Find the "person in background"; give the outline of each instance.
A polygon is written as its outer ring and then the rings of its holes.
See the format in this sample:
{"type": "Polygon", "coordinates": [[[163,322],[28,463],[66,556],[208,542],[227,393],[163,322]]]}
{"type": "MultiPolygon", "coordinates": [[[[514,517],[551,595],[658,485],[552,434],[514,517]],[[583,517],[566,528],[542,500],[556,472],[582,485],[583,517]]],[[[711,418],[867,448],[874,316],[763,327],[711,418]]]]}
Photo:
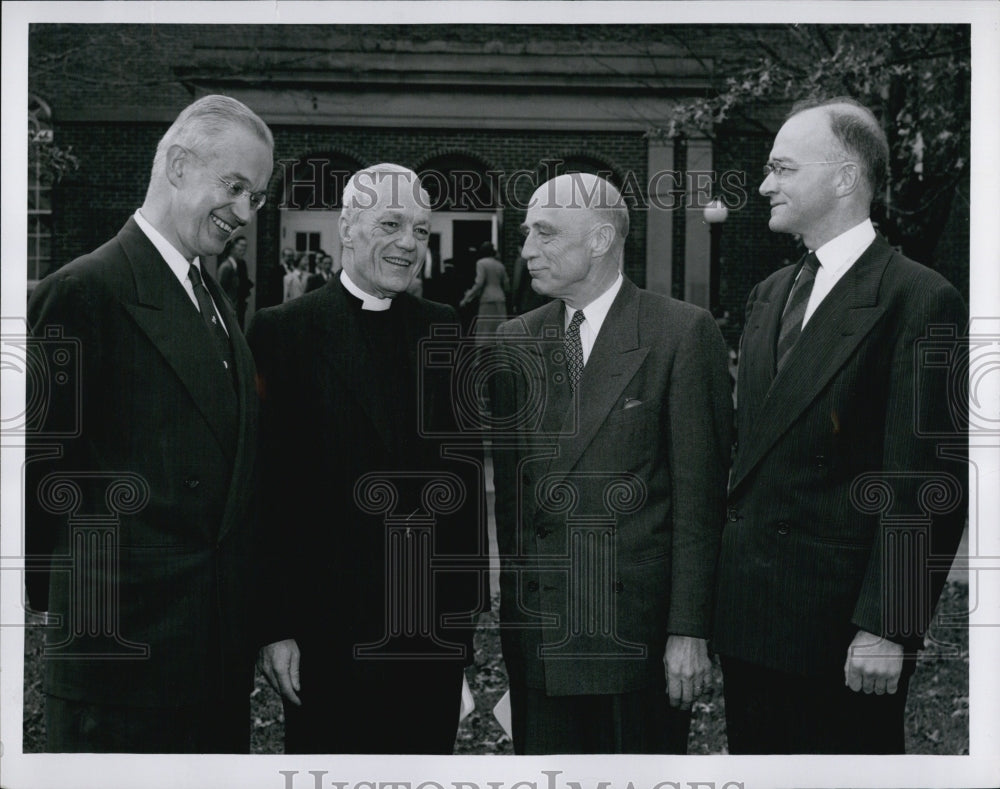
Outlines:
{"type": "Polygon", "coordinates": [[[332,278],[333,258],[324,254],[319,259],[317,266],[317,271],[308,277],[305,291],[308,292],[315,290],[323,286],[332,278]]]}
{"type": "Polygon", "coordinates": [[[474,283],[464,294],[458,306],[465,307],[478,299],[477,318],[473,325],[473,333],[480,342],[486,342],[485,337],[495,334],[498,327],[507,317],[507,304],[509,289],[509,281],[505,267],[496,257],[496,250],[491,243],[485,242],[478,250],[479,257],[476,263],[476,274],[474,283]]]}
{"type": "Polygon", "coordinates": [[[217,274],[220,285],[234,307],[241,331],[244,327],[244,321],[250,292],[253,287],[253,283],[249,278],[246,260],[247,240],[242,236],[238,236],[228,243],[220,258],[220,263],[217,269],[217,274]]]}
{"type": "Polygon", "coordinates": [[[309,262],[309,254],[305,252],[300,252],[296,259],[294,269],[285,275],[284,282],[284,290],[283,301],[287,302],[296,298],[305,293],[308,276],[309,262]]]}

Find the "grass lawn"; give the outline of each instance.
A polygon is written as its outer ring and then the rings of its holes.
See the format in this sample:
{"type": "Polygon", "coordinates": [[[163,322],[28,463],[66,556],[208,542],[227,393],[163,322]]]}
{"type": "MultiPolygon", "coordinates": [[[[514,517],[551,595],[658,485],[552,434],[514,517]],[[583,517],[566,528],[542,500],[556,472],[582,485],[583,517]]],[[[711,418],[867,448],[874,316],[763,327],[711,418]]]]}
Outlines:
{"type": "MultiPolygon", "coordinates": [[[[968,754],[969,742],[968,632],[967,627],[968,587],[963,583],[949,582],[938,606],[938,615],[930,633],[928,648],[922,653],[910,689],[906,715],[908,754],[968,754]]],[[[467,669],[467,677],[476,702],[476,709],[460,726],[455,748],[456,754],[512,754],[511,742],[492,715],[492,708],[505,691],[507,682],[499,645],[495,614],[483,614],[476,636],[475,664],[467,669]]],[[[44,722],[39,670],[42,646],[41,632],[37,627],[26,630],[25,649],[24,752],[39,752],[44,742],[44,722]]],[[[714,686],[696,703],[688,749],[691,754],[717,754],[726,752],[724,713],[720,671],[716,669],[714,686]]],[[[252,699],[251,719],[253,724],[251,745],[252,753],[282,753],[283,724],[280,701],[260,675],[252,699]]]]}

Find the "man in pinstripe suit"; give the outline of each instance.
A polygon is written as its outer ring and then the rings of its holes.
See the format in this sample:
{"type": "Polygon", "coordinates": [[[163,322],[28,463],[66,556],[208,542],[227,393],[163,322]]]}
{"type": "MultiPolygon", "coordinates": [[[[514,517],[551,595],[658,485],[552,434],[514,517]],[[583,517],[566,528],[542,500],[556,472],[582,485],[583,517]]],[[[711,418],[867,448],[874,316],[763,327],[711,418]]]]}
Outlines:
{"type": "Polygon", "coordinates": [[[959,293],[939,275],[894,251],[874,230],[868,211],[885,173],[889,150],[883,130],[870,111],[847,98],[795,108],[776,136],[760,191],[771,202],[770,229],[799,235],[810,253],[801,263],[783,268],[755,287],[749,296],[738,378],[738,444],[729,484],[729,507],[719,565],[713,643],[723,662],[730,753],[903,753],[903,716],[908,680],[965,523],[968,466],[960,446],[947,448],[934,435],[963,429],[963,403],[950,402],[947,383],[918,369],[918,342],[933,327],[946,327],[959,336],[966,330],[967,310],[959,293]]]}

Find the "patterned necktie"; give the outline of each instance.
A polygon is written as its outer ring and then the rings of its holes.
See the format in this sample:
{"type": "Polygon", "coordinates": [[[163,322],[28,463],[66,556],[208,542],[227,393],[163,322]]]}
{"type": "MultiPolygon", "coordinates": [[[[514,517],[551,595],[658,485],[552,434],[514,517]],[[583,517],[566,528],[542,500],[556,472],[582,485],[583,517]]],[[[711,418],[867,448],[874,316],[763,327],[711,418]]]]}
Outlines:
{"type": "Polygon", "coordinates": [[[188,273],[199,307],[202,318],[217,347],[224,367],[230,373],[235,383],[235,374],[233,358],[229,337],[219,319],[210,293],[205,285],[197,266],[191,264],[188,273]]]}
{"type": "Polygon", "coordinates": [[[803,321],[818,269],[820,265],[815,253],[809,253],[805,259],[799,275],[790,292],[781,320],[776,352],[776,369],[780,370],[801,332],[803,321]]]}
{"type": "Polygon", "coordinates": [[[583,350],[580,334],[580,325],[585,319],[583,311],[578,309],[573,316],[564,337],[564,345],[567,368],[571,392],[575,392],[583,370],[584,364],[583,350]]]}

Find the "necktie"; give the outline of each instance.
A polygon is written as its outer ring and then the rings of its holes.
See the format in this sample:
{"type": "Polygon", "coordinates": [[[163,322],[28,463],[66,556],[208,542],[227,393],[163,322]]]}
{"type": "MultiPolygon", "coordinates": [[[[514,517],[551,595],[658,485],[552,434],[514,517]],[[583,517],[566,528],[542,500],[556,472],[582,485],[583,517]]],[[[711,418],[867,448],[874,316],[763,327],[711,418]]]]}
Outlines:
{"type": "Polygon", "coordinates": [[[776,368],[780,371],[787,356],[800,334],[804,317],[819,266],[818,259],[814,253],[809,253],[805,259],[799,275],[789,295],[781,320],[776,353],[776,368]]]}
{"type": "Polygon", "coordinates": [[[210,293],[205,285],[197,266],[191,264],[189,268],[189,276],[199,307],[201,315],[220,355],[224,368],[231,374],[235,383],[233,358],[229,338],[219,319],[210,293]]]}
{"type": "Polygon", "coordinates": [[[580,336],[580,326],[585,319],[583,311],[578,309],[573,316],[564,337],[564,345],[567,368],[571,392],[575,392],[583,370],[584,362],[582,344],[580,336]]]}

